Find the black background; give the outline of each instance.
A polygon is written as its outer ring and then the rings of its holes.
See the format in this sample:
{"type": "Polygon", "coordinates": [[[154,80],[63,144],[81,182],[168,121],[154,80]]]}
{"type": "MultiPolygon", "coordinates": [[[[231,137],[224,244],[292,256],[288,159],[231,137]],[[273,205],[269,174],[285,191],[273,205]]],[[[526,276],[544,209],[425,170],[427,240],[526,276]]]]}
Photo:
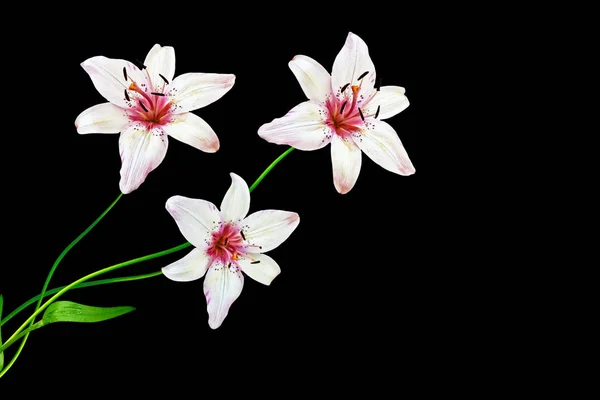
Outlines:
{"type": "MultiPolygon", "coordinates": [[[[299,16],[298,21],[247,17],[240,22],[226,21],[226,16],[207,13],[198,19],[179,10],[178,15],[147,18],[127,14],[100,22],[83,19],[64,21],[48,19],[30,36],[7,41],[3,52],[15,62],[4,77],[3,154],[3,260],[0,269],[0,291],[4,296],[4,315],[39,292],[50,267],[60,252],[117,197],[120,165],[117,135],[78,135],[73,122],[82,110],[104,101],[79,63],[95,55],[142,61],[154,43],[175,47],[177,75],[188,72],[235,73],[236,85],[221,100],[195,112],[214,128],[222,146],[216,154],[207,154],[171,138],[165,160],[134,193],[124,196],[104,220],[65,257],[49,286],[65,285],[84,275],[110,265],[169,248],[186,242],[163,205],[170,196],[177,194],[219,203],[230,184],[229,171],[240,175],[250,184],[287,147],[266,143],[257,134],[258,128],[307,99],[286,63],[296,54],[309,55],[329,71],[350,30],[365,39],[383,85],[403,86],[412,105],[388,121],[395,129],[419,172],[416,114],[419,107],[416,45],[400,19],[385,22],[381,13],[368,18],[332,17],[335,23],[299,16]]],[[[344,382],[363,383],[374,390],[414,372],[428,343],[423,339],[429,268],[419,264],[417,193],[418,172],[409,178],[387,172],[364,155],[359,181],[348,195],[337,194],[332,181],[330,147],[314,152],[295,151],[282,161],[252,193],[250,212],[269,208],[295,211],[302,217],[298,228],[283,245],[269,253],[283,270],[268,288],[246,277],[244,289],[220,329],[209,329],[201,280],[179,284],[163,277],[72,291],[62,298],[96,306],[132,305],[138,309],[127,316],[97,324],[55,324],[33,333],[16,364],[0,382],[0,387],[31,383],[60,388],[62,384],[108,387],[116,380],[136,389],[143,386],[189,388],[199,394],[223,381],[233,390],[239,377],[253,381],[239,389],[266,391],[286,376],[297,388],[338,387],[344,382]]],[[[153,272],[185,255],[190,249],[135,265],[104,277],[153,272]]],[[[5,340],[32,311],[32,307],[1,328],[5,340]]],[[[7,364],[16,345],[5,355],[7,364]]]]}

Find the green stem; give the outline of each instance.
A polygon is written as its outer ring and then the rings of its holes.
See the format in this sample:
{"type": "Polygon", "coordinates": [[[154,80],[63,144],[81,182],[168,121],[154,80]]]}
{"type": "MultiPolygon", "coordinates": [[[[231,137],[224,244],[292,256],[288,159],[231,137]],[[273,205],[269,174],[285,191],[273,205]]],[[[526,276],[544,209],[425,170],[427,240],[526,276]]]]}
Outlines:
{"type": "MultiPolygon", "coordinates": [[[[123,267],[154,258],[163,256],[183,249],[191,245],[189,242],[164,251],[135,259],[109,267],[86,276],[61,289],[41,307],[36,307],[36,311],[28,319],[7,341],[11,340],[23,330],[28,323],[32,323],[36,316],[38,315],[55,300],[70,289],[79,285],[87,280],[105,273],[110,272],[123,267]]],[[[263,173],[259,176],[249,189],[251,193],[270,171],[285,157],[295,149],[290,147],[267,167],[263,173]]],[[[0,373],[0,378],[8,371],[17,359],[25,344],[27,336],[25,336],[12,360],[0,373]]],[[[14,316],[12,312],[10,317],[14,316]]]]}
{"type": "MultiPolygon", "coordinates": [[[[112,278],[88,282],[83,283],[72,288],[73,289],[77,289],[115,283],[139,280],[150,278],[162,275],[162,271],[157,271],[151,273],[140,275],[136,275],[124,277],[112,278]]],[[[0,327],[2,326],[20,312],[42,297],[38,295],[24,303],[0,321],[0,327]]],[[[65,286],[59,287],[46,291],[44,297],[47,297],[56,293],[63,289],[65,286]]]]}
{"type": "Polygon", "coordinates": [[[295,149],[291,147],[282,154],[268,166],[265,170],[256,180],[250,188],[249,191],[252,192],[255,188],[272,169],[285,157],[291,152],[295,149]]]}
{"type": "Polygon", "coordinates": [[[29,334],[31,332],[44,326],[45,324],[44,320],[41,320],[36,323],[32,325],[30,325],[27,329],[23,331],[13,339],[6,342],[4,345],[0,346],[0,350],[3,351],[7,348],[11,346],[11,345],[22,337],[29,334]]]}
{"type": "MultiPolygon", "coordinates": [[[[69,290],[77,285],[82,283],[95,277],[127,266],[159,257],[175,252],[190,246],[190,243],[186,243],[179,246],[163,251],[124,262],[103,269],[87,275],[66,286],[61,289],[52,297],[48,300],[31,315],[7,341],[7,343],[14,339],[22,330],[53,302],[69,290]]],[[[0,378],[1,376],[5,371],[0,372],[0,378]]],[[[1,346],[0,350],[4,350],[5,348],[1,346]]]]}

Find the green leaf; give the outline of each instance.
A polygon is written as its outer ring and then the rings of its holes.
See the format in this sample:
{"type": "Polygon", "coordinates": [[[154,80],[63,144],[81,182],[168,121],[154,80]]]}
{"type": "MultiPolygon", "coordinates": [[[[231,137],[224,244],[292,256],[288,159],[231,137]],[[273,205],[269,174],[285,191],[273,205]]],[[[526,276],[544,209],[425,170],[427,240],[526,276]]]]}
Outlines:
{"type": "Polygon", "coordinates": [[[87,323],[98,322],[115,318],[135,310],[135,308],[130,306],[112,307],[105,308],[88,306],[68,301],[57,301],[48,307],[43,316],[43,320],[45,324],[57,322],[83,322],[87,323]]]}
{"type": "MultiPolygon", "coordinates": [[[[4,365],[4,353],[2,352],[0,352],[0,371],[3,369],[4,365]]],[[[3,297],[4,296],[0,295],[0,321],[2,317],[3,300],[3,297]]],[[[1,330],[1,326],[0,328],[0,346],[2,346],[2,341],[1,330]]]]}

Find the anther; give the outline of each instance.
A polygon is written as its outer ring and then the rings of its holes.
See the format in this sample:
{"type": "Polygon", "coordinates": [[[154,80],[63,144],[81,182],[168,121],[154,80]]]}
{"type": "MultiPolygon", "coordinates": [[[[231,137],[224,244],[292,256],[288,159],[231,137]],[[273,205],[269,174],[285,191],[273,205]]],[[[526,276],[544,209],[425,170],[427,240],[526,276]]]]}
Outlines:
{"type": "Polygon", "coordinates": [[[261,262],[258,260],[259,261],[254,261],[250,263],[252,264],[257,264],[261,262]]]}
{"type": "Polygon", "coordinates": [[[136,64],[140,70],[148,68],[138,59],[136,59],[136,64]]]}
{"type": "Polygon", "coordinates": [[[228,240],[230,239],[226,238],[224,244],[224,246],[227,246],[228,240]]]}
{"type": "Polygon", "coordinates": [[[123,67],[123,71],[124,79],[127,81],[128,78],[127,75],[126,67],[123,67]]]}
{"type": "Polygon", "coordinates": [[[231,261],[228,265],[228,268],[232,267],[231,266],[231,261]]]}
{"type": "Polygon", "coordinates": [[[155,92],[151,92],[152,95],[161,96],[165,96],[165,94],[163,93],[155,92]]]}
{"type": "Polygon", "coordinates": [[[381,77],[379,80],[379,83],[377,87],[377,91],[380,91],[381,87],[381,77]]]}
{"type": "Polygon", "coordinates": [[[130,98],[127,92],[127,89],[124,89],[124,94],[127,101],[130,101],[130,98]]]}
{"type": "Polygon", "coordinates": [[[364,123],[365,120],[363,114],[360,108],[358,108],[359,113],[361,118],[364,123]]]}
{"type": "Polygon", "coordinates": [[[366,76],[369,72],[370,71],[365,71],[364,73],[359,76],[357,80],[359,81],[366,76]]]}
{"type": "Polygon", "coordinates": [[[243,231],[240,230],[240,233],[244,240],[246,240],[245,236],[243,232],[243,231]]]}
{"type": "Polygon", "coordinates": [[[163,79],[163,81],[167,84],[169,84],[169,82],[166,77],[165,77],[161,74],[158,75],[163,79]]]}
{"type": "Polygon", "coordinates": [[[344,85],[341,89],[341,93],[343,93],[350,84],[351,83],[348,83],[344,85]]]}
{"type": "Polygon", "coordinates": [[[147,112],[148,112],[147,108],[144,106],[143,102],[140,101],[139,103],[146,113],[147,112]]]}
{"type": "Polygon", "coordinates": [[[344,109],[347,103],[347,101],[345,101],[342,106],[340,112],[340,114],[343,114],[344,109]]]}
{"type": "Polygon", "coordinates": [[[380,106],[379,104],[376,112],[375,117],[376,118],[377,118],[380,112],[380,106]]]}

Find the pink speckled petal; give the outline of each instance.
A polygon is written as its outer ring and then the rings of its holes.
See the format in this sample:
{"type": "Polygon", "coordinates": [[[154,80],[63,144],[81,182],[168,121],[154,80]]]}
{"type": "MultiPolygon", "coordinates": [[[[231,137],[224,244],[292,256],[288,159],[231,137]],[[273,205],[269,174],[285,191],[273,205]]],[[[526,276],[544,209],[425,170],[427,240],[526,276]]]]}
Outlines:
{"type": "Polygon", "coordinates": [[[167,200],[166,205],[167,210],[175,220],[181,232],[186,239],[196,247],[200,249],[205,249],[213,231],[221,221],[221,214],[218,209],[213,203],[200,199],[194,199],[181,196],[173,196],[167,200]]]}
{"type": "Polygon", "coordinates": [[[207,304],[207,310],[209,317],[209,325],[212,329],[216,329],[221,325],[228,314],[229,309],[232,304],[240,295],[244,284],[244,278],[242,273],[236,264],[224,265],[217,261],[208,269],[203,286],[207,304]]]}
{"type": "Polygon", "coordinates": [[[153,87],[157,91],[161,91],[160,89],[166,84],[160,75],[164,76],[169,82],[173,79],[175,71],[175,55],[174,48],[169,46],[164,47],[157,44],[155,44],[149,52],[143,64],[147,67],[147,71],[150,76],[153,87]]]}
{"type": "Polygon", "coordinates": [[[268,142],[279,144],[289,145],[300,150],[317,150],[329,144],[333,135],[333,131],[325,122],[328,115],[328,110],[320,103],[311,101],[307,101],[300,104],[288,112],[284,117],[276,119],[269,123],[265,124],[260,127],[258,132],[259,136],[268,142]]]}
{"type": "Polygon", "coordinates": [[[251,253],[263,253],[273,250],[286,240],[296,228],[300,220],[298,213],[278,210],[262,210],[254,213],[245,218],[241,224],[242,229],[248,245],[247,251],[251,253]]]}
{"type": "Polygon", "coordinates": [[[331,79],[330,75],[321,64],[309,57],[301,55],[296,55],[288,64],[290,68],[296,77],[302,89],[309,100],[318,101],[325,101],[327,95],[331,93],[331,79]]]}
{"type": "Polygon", "coordinates": [[[343,47],[335,59],[332,70],[332,88],[334,93],[349,82],[352,85],[361,85],[361,93],[367,98],[373,91],[375,80],[375,67],[369,55],[368,48],[365,42],[358,36],[350,32],[343,47]],[[362,85],[358,78],[365,72],[369,72],[362,80],[362,85]]]}
{"type": "Polygon", "coordinates": [[[125,109],[116,106],[111,103],[103,103],[91,107],[83,111],[76,119],[75,124],[78,134],[99,133],[119,133],[129,124],[130,119],[125,109]]]}
{"type": "Polygon", "coordinates": [[[235,82],[235,75],[229,74],[197,73],[188,73],[179,76],[173,80],[169,86],[168,94],[171,96],[173,104],[172,112],[177,113],[181,113],[198,109],[206,106],[221,98],[225,94],[232,88],[235,82]]]}
{"type": "Polygon", "coordinates": [[[343,194],[347,193],[352,189],[356,182],[360,173],[362,158],[362,153],[359,147],[357,147],[352,138],[343,139],[336,134],[332,140],[331,151],[334,186],[339,193],[343,194]]]}
{"type": "Polygon", "coordinates": [[[251,258],[247,257],[239,260],[240,267],[244,273],[254,280],[265,285],[270,285],[274,278],[280,274],[281,270],[277,263],[270,257],[264,254],[252,254],[251,258]]]}
{"type": "Polygon", "coordinates": [[[191,113],[184,113],[182,114],[174,115],[171,122],[163,126],[164,131],[170,136],[178,140],[207,153],[214,153],[219,149],[220,145],[218,137],[210,126],[201,118],[191,113]]]}
{"type": "Polygon", "coordinates": [[[150,90],[148,81],[145,72],[141,71],[133,64],[125,60],[117,59],[112,59],[102,56],[97,56],[88,59],[81,64],[83,68],[89,75],[97,91],[110,102],[120,107],[127,108],[129,107],[124,94],[125,89],[128,89],[133,79],[137,85],[144,89],[150,90]],[[128,75],[128,80],[125,79],[123,72],[124,66],[128,75]]]}
{"type": "Polygon", "coordinates": [[[121,133],[119,140],[119,145],[122,163],[120,172],[121,176],[120,184],[120,188],[123,193],[127,194],[138,188],[145,180],[148,174],[158,166],[165,157],[168,145],[168,136],[159,127],[155,127],[149,131],[144,124],[135,122],[129,124],[121,133]]]}
{"type": "Polygon", "coordinates": [[[403,87],[393,86],[383,86],[380,91],[376,93],[372,100],[368,104],[368,105],[363,111],[366,115],[368,114],[373,116],[377,113],[377,108],[380,107],[380,111],[378,117],[378,119],[382,120],[393,117],[404,110],[409,106],[409,102],[405,94],[405,90],[403,87]]]}
{"type": "Polygon", "coordinates": [[[223,218],[227,221],[240,221],[247,215],[250,205],[250,193],[246,182],[241,177],[234,173],[230,173],[232,183],[224,197],[220,207],[223,218]]]}
{"type": "Polygon", "coordinates": [[[375,162],[387,170],[402,175],[410,175],[415,173],[415,169],[400,139],[394,129],[384,121],[369,119],[369,128],[362,131],[362,135],[353,138],[358,147],[370,158],[375,162]]]}
{"type": "Polygon", "coordinates": [[[210,260],[206,255],[204,250],[200,249],[193,249],[191,252],[179,260],[172,263],[167,266],[162,268],[162,273],[168,278],[174,281],[181,282],[186,282],[196,280],[204,276],[210,264],[210,260]]]}

